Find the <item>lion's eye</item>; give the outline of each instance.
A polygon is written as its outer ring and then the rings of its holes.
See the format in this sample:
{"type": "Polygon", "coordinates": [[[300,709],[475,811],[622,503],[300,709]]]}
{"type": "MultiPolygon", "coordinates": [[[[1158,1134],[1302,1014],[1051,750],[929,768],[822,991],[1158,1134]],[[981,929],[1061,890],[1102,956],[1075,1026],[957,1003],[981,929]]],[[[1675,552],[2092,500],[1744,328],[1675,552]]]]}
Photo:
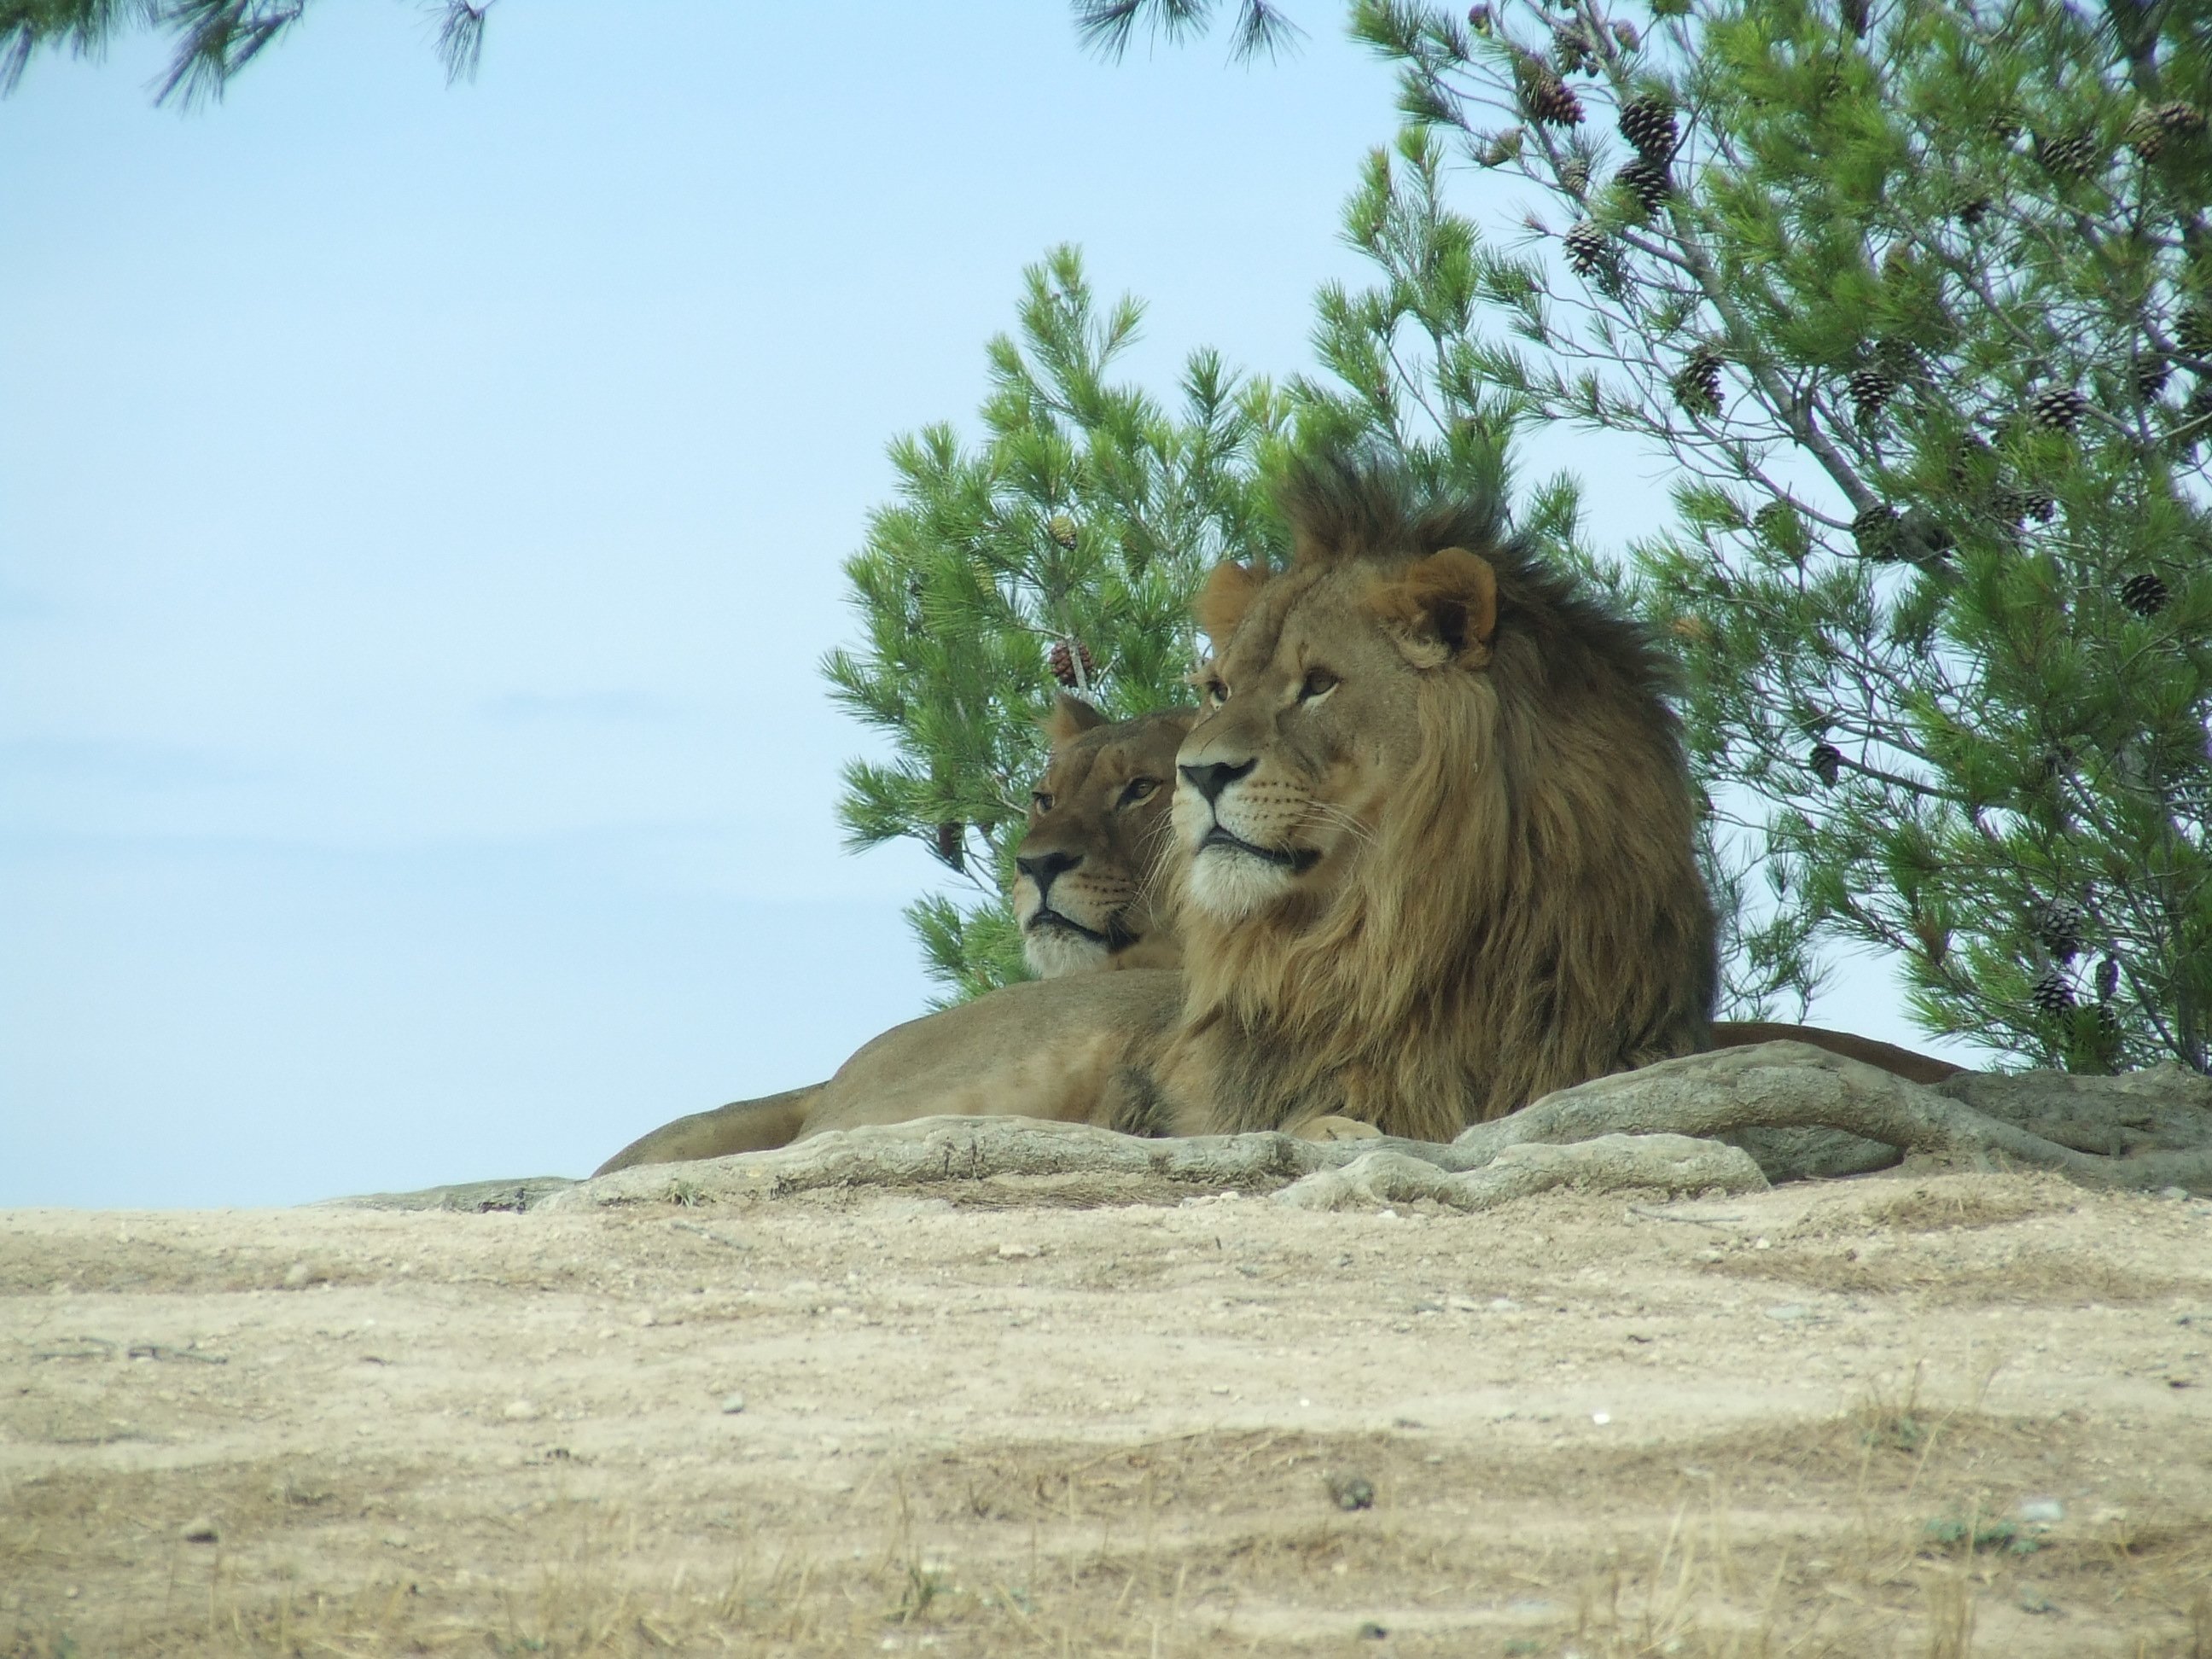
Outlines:
{"type": "Polygon", "coordinates": [[[1204,685],[1204,690],[1210,702],[1217,706],[1229,700],[1231,694],[1230,688],[1218,678],[1206,679],[1204,685]]]}
{"type": "Polygon", "coordinates": [[[1159,781],[1148,777],[1139,777],[1130,781],[1123,789],[1119,804],[1125,806],[1140,803],[1154,795],[1160,787],[1159,781]]]}
{"type": "Polygon", "coordinates": [[[1055,797],[1050,793],[1041,791],[1032,793],[1032,805],[1039,813],[1048,812],[1054,804],[1055,797]]]}
{"type": "Polygon", "coordinates": [[[1300,686],[1298,695],[1301,701],[1315,700],[1325,696],[1340,683],[1339,677],[1324,669],[1314,668],[1307,672],[1300,686]]]}

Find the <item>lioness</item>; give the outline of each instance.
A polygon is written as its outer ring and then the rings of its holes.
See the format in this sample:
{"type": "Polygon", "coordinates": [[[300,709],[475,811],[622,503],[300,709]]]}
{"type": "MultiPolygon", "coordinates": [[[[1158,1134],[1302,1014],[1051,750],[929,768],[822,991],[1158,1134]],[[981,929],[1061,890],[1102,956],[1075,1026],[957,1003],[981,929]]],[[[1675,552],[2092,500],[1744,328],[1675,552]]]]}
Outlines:
{"type": "MultiPolygon", "coordinates": [[[[1062,695],[1042,722],[1051,745],[1045,773],[1033,790],[1016,866],[1013,902],[1028,964],[1043,981],[1099,970],[1172,970],[1180,946],[1155,880],[1168,840],[1175,756],[1195,711],[1179,708],[1115,723],[1079,698],[1062,695]]],[[[1042,1043],[1048,1035],[1053,994],[1019,988],[900,1025],[865,1046],[838,1073],[839,1090],[825,1102],[821,1084],[681,1117],[630,1143],[594,1173],[778,1146],[825,1123],[810,1123],[810,1112],[834,1111],[838,1123],[899,1121],[903,1101],[959,1098],[965,1104],[937,1104],[935,1111],[988,1109],[958,1089],[976,1074],[987,1024],[1010,1019],[1029,1042],[1042,1043]]],[[[1048,1116],[1058,1086],[1048,1076],[1041,1091],[1017,1078],[992,1098],[1032,1098],[1048,1116]]],[[[1148,1006],[1173,1000],[1171,971],[1136,993],[1148,1006]]],[[[1051,1074],[1050,1048],[1040,1047],[1038,1065],[1051,1074]]]]}

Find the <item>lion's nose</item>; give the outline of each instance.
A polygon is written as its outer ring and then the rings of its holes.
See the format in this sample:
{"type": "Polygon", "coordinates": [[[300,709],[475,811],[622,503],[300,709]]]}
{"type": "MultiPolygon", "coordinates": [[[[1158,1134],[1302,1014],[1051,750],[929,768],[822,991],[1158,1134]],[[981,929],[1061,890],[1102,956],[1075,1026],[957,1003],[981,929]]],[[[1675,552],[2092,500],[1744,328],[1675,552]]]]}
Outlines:
{"type": "Polygon", "coordinates": [[[1256,765],[1256,758],[1236,764],[1223,763],[1178,766],[1179,774],[1211,805],[1229,785],[1251,773],[1256,765]]]}
{"type": "Polygon", "coordinates": [[[1036,883],[1041,901],[1048,892],[1049,887],[1057,876],[1077,866],[1081,861],[1081,854],[1054,851],[1033,856],[1018,856],[1016,862],[1018,870],[1036,883]]]}

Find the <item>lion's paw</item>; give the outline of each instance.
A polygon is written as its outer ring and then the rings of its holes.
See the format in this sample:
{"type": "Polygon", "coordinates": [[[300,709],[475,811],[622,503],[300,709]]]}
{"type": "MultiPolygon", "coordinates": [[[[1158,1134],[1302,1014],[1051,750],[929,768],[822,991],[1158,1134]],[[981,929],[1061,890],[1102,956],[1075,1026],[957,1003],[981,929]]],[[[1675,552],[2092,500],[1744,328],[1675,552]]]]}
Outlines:
{"type": "Polygon", "coordinates": [[[1379,1137],[1382,1132],[1370,1123],[1341,1115],[1329,1115],[1310,1120],[1289,1130],[1295,1138],[1315,1141],[1340,1141],[1379,1137]]]}

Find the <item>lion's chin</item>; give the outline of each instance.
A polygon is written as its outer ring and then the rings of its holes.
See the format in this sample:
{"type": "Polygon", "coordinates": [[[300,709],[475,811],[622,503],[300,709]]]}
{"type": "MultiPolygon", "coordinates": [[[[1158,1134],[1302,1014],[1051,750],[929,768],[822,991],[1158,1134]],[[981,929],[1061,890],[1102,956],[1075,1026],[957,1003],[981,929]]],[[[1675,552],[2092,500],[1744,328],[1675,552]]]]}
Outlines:
{"type": "Polygon", "coordinates": [[[1233,921],[1254,915],[1287,894],[1297,878],[1284,865],[1249,852],[1218,846],[1202,847],[1195,855],[1186,881],[1186,896],[1195,907],[1221,920],[1233,921]]]}
{"type": "Polygon", "coordinates": [[[1041,978],[1052,978],[1088,971],[1105,965],[1111,952],[1103,940],[1085,937],[1060,927],[1048,925],[1024,930],[1024,955],[1032,972],[1041,978]]]}

